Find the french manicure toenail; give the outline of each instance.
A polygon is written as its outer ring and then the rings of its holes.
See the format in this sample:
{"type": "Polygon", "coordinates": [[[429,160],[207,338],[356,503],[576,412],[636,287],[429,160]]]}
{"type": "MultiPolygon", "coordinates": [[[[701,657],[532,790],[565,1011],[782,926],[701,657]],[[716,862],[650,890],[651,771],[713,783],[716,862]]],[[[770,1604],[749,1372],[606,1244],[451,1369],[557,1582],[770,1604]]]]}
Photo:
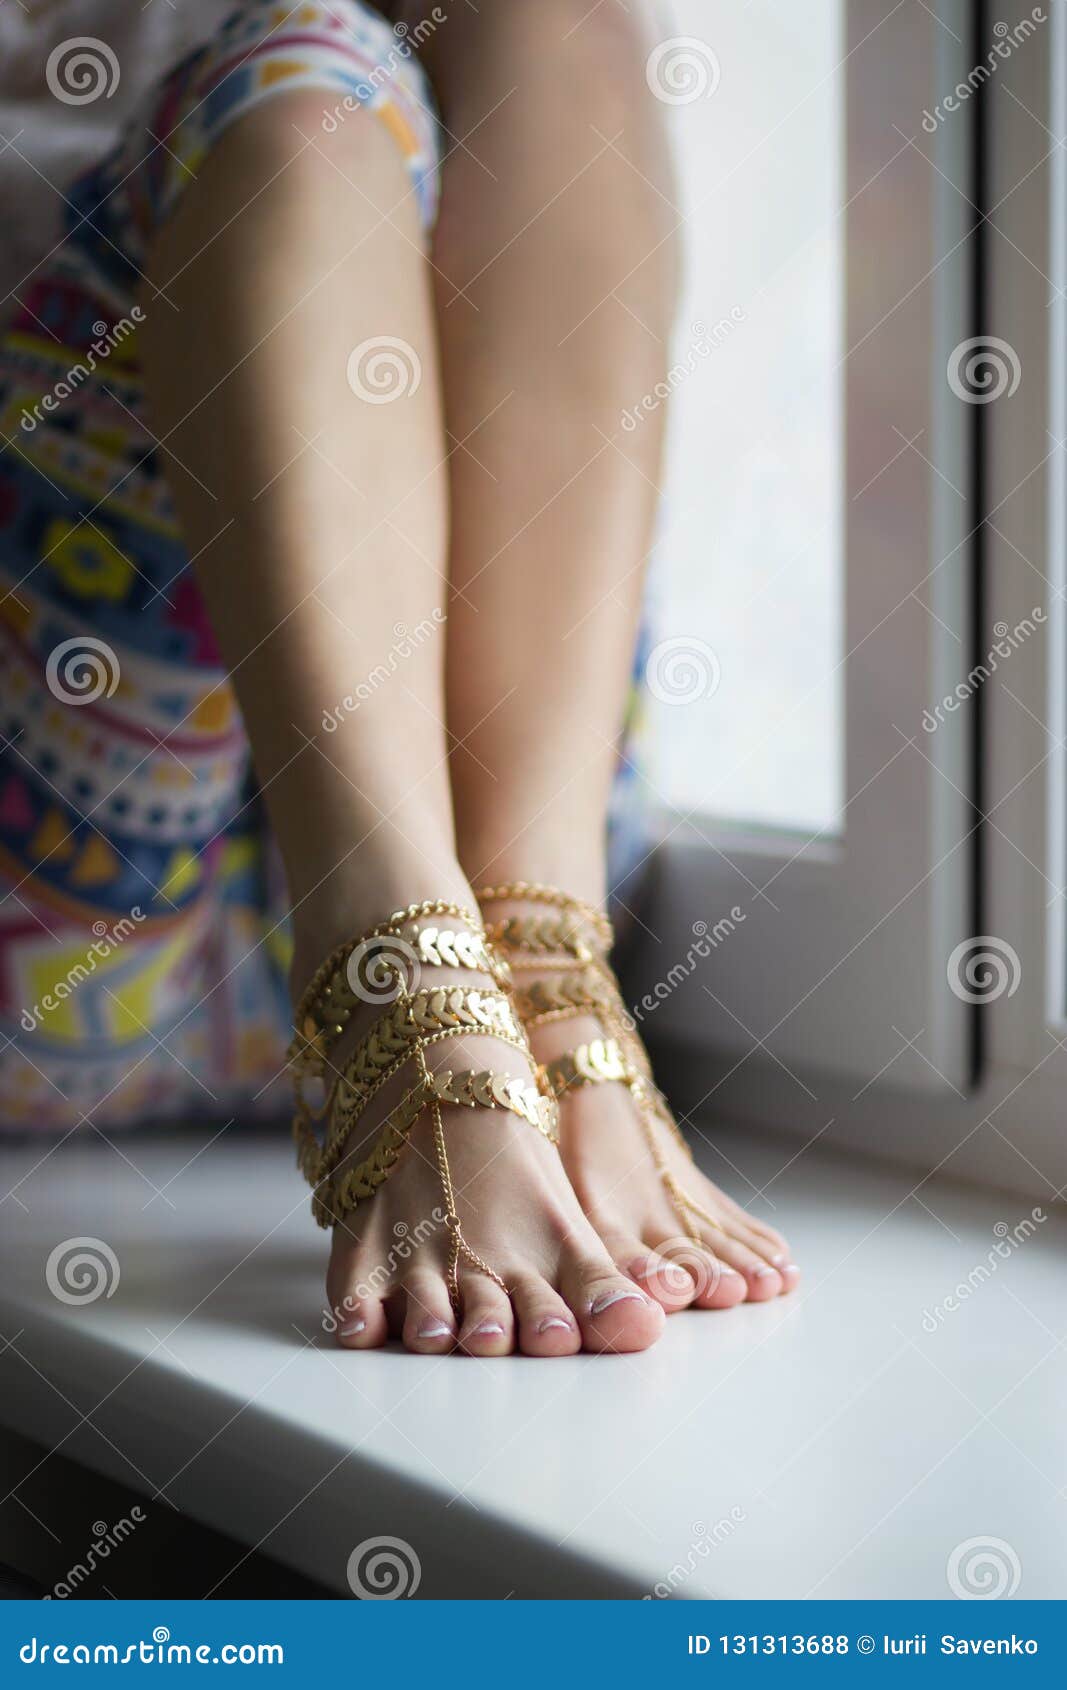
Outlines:
{"type": "Polygon", "coordinates": [[[620,1290],[613,1292],[603,1293],[592,1302],[590,1306],[591,1315],[598,1315],[619,1302],[631,1300],[647,1305],[648,1299],[637,1291],[620,1290]]]}
{"type": "Polygon", "coordinates": [[[553,1329],[561,1329],[569,1332],[574,1330],[569,1322],[559,1317],[547,1317],[540,1322],[537,1329],[539,1335],[553,1329]]]}
{"type": "Polygon", "coordinates": [[[366,1327],[366,1322],[362,1319],[356,1319],[347,1323],[340,1328],[340,1334],[344,1337],[353,1337],[363,1332],[366,1327]]]}
{"type": "Polygon", "coordinates": [[[490,1321],[486,1321],[479,1324],[474,1330],[472,1335],[496,1336],[503,1335],[504,1329],[500,1323],[490,1321]]]}
{"type": "Polygon", "coordinates": [[[721,1271],[723,1278],[744,1278],[739,1272],[731,1267],[723,1267],[721,1271]]]}
{"type": "Polygon", "coordinates": [[[418,1329],[418,1334],[421,1338],[432,1339],[451,1335],[451,1329],[441,1321],[431,1319],[423,1322],[418,1329]]]}
{"type": "Polygon", "coordinates": [[[775,1274],[776,1270],[770,1266],[764,1265],[756,1269],[754,1276],[758,1278],[763,1277],[771,1276],[775,1274]]]}

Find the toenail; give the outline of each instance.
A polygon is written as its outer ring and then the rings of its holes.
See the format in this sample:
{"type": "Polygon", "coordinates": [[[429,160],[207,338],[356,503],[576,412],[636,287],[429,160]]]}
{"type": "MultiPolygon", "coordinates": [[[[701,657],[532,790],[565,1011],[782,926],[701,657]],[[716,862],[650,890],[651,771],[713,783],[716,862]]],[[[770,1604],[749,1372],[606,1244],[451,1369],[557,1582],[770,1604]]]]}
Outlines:
{"type": "Polygon", "coordinates": [[[622,1301],[632,1300],[647,1305],[649,1300],[638,1291],[619,1290],[619,1291],[603,1293],[590,1304],[590,1314],[597,1315],[604,1312],[610,1307],[622,1301]]]}
{"type": "Polygon", "coordinates": [[[721,1276],[724,1278],[743,1278],[743,1275],[731,1267],[723,1267],[721,1270],[721,1276]]]}
{"type": "Polygon", "coordinates": [[[418,1327],[418,1336],[427,1339],[433,1339],[447,1336],[451,1336],[451,1329],[441,1321],[433,1319],[427,1319],[418,1327]]]}
{"type": "Polygon", "coordinates": [[[569,1332],[574,1331],[571,1323],[559,1317],[549,1317],[542,1320],[536,1329],[539,1335],[553,1329],[561,1329],[569,1332]]]}
{"type": "Polygon", "coordinates": [[[776,1270],[770,1266],[764,1265],[755,1270],[754,1277],[758,1278],[776,1275],[776,1270]]]}
{"type": "Polygon", "coordinates": [[[472,1336],[496,1336],[503,1335],[504,1329],[502,1325],[496,1322],[490,1321],[486,1321],[481,1323],[473,1329],[472,1336]]]}
{"type": "Polygon", "coordinates": [[[788,1261],[781,1265],[779,1271],[783,1273],[795,1273],[799,1272],[798,1265],[788,1261]]]}
{"type": "Polygon", "coordinates": [[[358,1335],[366,1329],[366,1321],[362,1319],[355,1319],[340,1327],[340,1335],[344,1337],[350,1337],[358,1335]]]}

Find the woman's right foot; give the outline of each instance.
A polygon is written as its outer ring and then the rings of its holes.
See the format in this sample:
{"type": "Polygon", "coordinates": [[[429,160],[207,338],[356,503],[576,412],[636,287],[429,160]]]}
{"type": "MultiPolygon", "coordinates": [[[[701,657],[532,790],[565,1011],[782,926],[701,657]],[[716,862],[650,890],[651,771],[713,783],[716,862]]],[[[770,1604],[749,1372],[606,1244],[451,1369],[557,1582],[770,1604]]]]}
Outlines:
{"type": "MultiPolygon", "coordinates": [[[[521,1353],[543,1356],[642,1350],[658,1339],[665,1321],[660,1305],[618,1268],[576,1200],[554,1143],[508,1107],[472,1107],[440,1101],[440,1124],[453,1196],[451,1204],[443,1183],[432,1106],[422,1107],[395,1162],[375,1191],[346,1212],[336,1196],[338,1177],[369,1156],[387,1115],[420,1078],[419,1059],[413,1055],[372,1099],[354,1125],[329,1181],[318,1188],[336,1214],[326,1288],[339,1343],[352,1350],[376,1347],[393,1334],[418,1353],[441,1353],[456,1347],[480,1357],[521,1353]],[[450,1297],[449,1258],[456,1217],[464,1244],[450,1297]],[[492,1270],[491,1275],[472,1264],[474,1256],[492,1270]]],[[[423,1047],[427,1076],[487,1070],[535,1087],[532,1058],[502,1037],[478,1031],[428,1040],[423,1047]]],[[[419,993],[428,1032],[433,1026],[434,1005],[448,1017],[448,1005],[499,997],[499,986],[483,969],[416,964],[408,986],[419,993]]],[[[345,1030],[328,1052],[329,1070],[343,1071],[371,1029],[395,1008],[392,991],[382,997],[380,971],[361,989],[356,967],[345,967],[357,1001],[345,1030]]],[[[419,947],[418,930],[433,925],[466,932],[466,924],[453,916],[404,924],[401,955],[419,947]]],[[[470,893],[463,901],[472,912],[478,907],[470,893]]]]}

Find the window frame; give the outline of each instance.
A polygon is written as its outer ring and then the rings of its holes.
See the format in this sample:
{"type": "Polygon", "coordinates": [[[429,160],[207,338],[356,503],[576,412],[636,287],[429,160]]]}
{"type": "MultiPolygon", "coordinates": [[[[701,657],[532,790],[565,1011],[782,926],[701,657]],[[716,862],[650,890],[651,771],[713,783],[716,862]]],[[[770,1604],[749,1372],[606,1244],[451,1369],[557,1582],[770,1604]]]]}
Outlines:
{"type": "Polygon", "coordinates": [[[1049,40],[1025,43],[930,137],[915,121],[978,62],[994,38],[990,8],[893,6],[882,0],[849,0],[847,77],[848,215],[846,678],[846,819],[842,838],[805,841],[717,828],[707,817],[666,819],[627,972],[639,995],[690,951],[694,917],[709,926],[738,907],[746,916],[639,1024],[657,1054],[661,1078],[698,1132],[716,1114],[809,1139],[816,1137],[1047,1198],[1067,1181],[1067,1134],[1063,1133],[1067,993],[1067,754],[1049,742],[1046,722],[1067,737],[1067,612],[1064,607],[1067,466],[1061,441],[1067,438],[1067,384],[1046,379],[1053,366],[1067,373],[1067,157],[1053,137],[1067,133],[1067,22],[1062,4],[1050,7],[1049,40]],[[986,331],[1016,349],[1024,375],[1016,393],[987,404],[961,404],[945,380],[949,352],[986,331]],[[1007,941],[1020,957],[1018,986],[990,1002],[966,1003],[948,988],[947,961],[957,941],[986,933],[1007,941]],[[1015,624],[1042,603],[1049,622],[927,738],[917,724],[922,707],[945,696],[989,648],[993,623],[1015,624]],[[924,435],[866,492],[872,429],[924,435]],[[924,595],[927,608],[881,620],[888,534],[903,572],[893,600],[924,595]],[[912,384],[880,382],[878,362],[891,354],[893,328],[912,384]],[[892,198],[911,204],[910,229],[893,255],[892,198]],[[911,919],[893,913],[901,871],[909,875],[911,919]],[[884,170],[886,134],[897,124],[905,151],[884,170]],[[879,775],[891,732],[904,726],[897,763],[879,775]],[[872,333],[880,287],[890,316],[872,333]]]}

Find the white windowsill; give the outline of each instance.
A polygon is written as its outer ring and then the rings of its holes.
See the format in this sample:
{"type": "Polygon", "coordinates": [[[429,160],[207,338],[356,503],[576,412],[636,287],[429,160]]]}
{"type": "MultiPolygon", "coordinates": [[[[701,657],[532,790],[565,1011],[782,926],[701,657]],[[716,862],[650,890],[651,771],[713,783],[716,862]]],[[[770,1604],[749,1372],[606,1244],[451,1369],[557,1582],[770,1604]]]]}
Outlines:
{"type": "Polygon", "coordinates": [[[347,1557],[363,1538],[404,1538],[422,1561],[421,1596],[638,1596],[665,1580],[678,1597],[947,1597],[946,1561],[957,1544],[975,1537],[1005,1539],[1021,1564],[1020,1597],[1061,1597],[1067,1592],[1066,1451],[1055,1410],[1067,1384],[1063,1282],[1064,1219],[1049,1218],[931,1333],[922,1318],[990,1255],[998,1221],[1016,1227],[1029,1205],[930,1182],[909,1198],[915,1177],[826,1152],[721,1131],[708,1165],[734,1193],[774,1180],[755,1208],[787,1228],[807,1277],[800,1296],[723,1315],[680,1315],[649,1354],[545,1363],[340,1353],[321,1332],[323,1236],[311,1226],[287,1142],[231,1130],[211,1146],[195,1134],[118,1138],[117,1152],[90,1138],[0,1148],[2,1215],[0,1348],[0,1421],[148,1495],[159,1486],[179,1509],[345,1594],[347,1557]],[[55,1244],[75,1236],[104,1239],[121,1263],[115,1295],[83,1306],[64,1306],[45,1287],[45,1263],[55,1244]]]}

